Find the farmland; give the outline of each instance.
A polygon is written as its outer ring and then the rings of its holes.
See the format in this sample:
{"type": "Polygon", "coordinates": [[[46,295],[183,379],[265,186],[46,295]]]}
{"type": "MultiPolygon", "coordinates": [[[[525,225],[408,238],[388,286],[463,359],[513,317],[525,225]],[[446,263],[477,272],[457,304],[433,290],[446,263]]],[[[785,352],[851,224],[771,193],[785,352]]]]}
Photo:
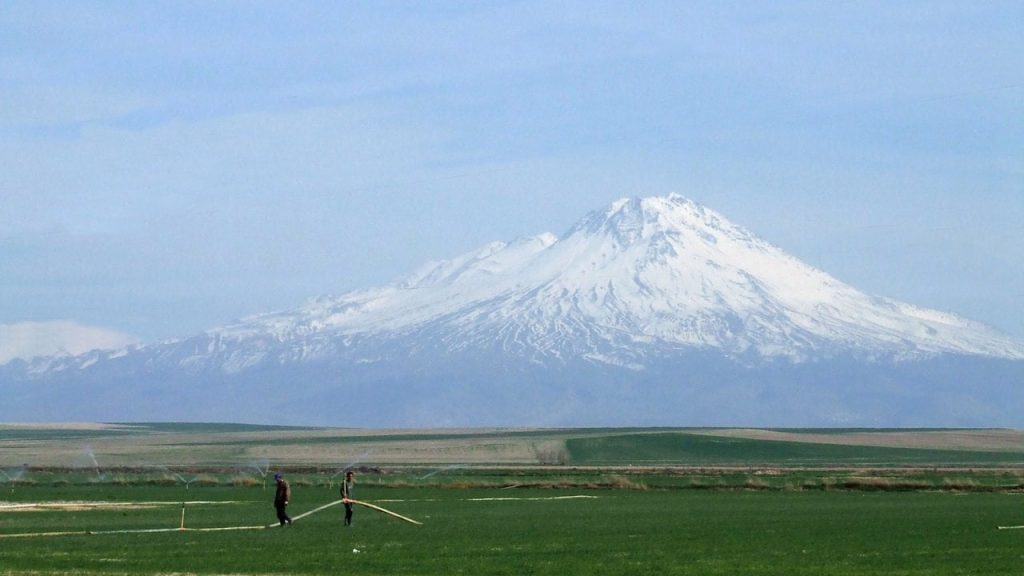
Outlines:
{"type": "Polygon", "coordinates": [[[127,426],[11,427],[0,429],[3,483],[0,495],[0,574],[625,574],[1006,574],[1019,572],[1024,530],[997,530],[998,526],[1024,525],[1024,458],[1015,431],[758,431],[663,429],[376,431],[156,424],[127,426]],[[417,526],[359,507],[353,528],[342,527],[340,506],[329,507],[283,528],[202,532],[209,528],[264,526],[274,521],[271,471],[282,470],[293,486],[292,516],[335,502],[340,469],[357,470],[357,497],[423,522],[417,526]]]}

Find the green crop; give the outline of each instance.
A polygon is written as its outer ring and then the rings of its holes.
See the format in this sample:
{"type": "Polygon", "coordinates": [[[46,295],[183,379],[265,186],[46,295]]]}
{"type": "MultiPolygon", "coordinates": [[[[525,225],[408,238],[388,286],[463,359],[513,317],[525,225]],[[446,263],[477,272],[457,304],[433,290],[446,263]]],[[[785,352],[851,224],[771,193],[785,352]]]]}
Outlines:
{"type": "MultiPolygon", "coordinates": [[[[746,575],[1019,574],[1024,530],[996,530],[999,525],[1024,524],[1020,495],[997,493],[816,491],[703,491],[699,490],[387,488],[364,483],[358,497],[424,522],[420,528],[359,507],[353,528],[342,527],[340,505],[304,518],[290,527],[228,532],[184,532],[75,535],[0,539],[0,574],[247,574],[566,575],[639,574],[746,575]]],[[[42,532],[172,528],[179,526],[182,500],[219,502],[186,506],[186,526],[193,528],[255,525],[273,523],[272,491],[257,487],[97,486],[40,486],[20,486],[0,504],[70,501],[136,503],[134,507],[14,512],[0,510],[0,534],[42,532]]],[[[293,516],[336,499],[335,490],[311,485],[295,489],[290,511],[293,516]]]]}

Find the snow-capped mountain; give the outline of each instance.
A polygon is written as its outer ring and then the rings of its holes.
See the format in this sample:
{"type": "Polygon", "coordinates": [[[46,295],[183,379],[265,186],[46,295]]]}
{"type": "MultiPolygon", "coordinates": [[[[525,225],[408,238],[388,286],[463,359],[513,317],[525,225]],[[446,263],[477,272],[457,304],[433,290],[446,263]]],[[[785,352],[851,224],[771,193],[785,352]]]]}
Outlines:
{"type": "MultiPolygon", "coordinates": [[[[499,343],[504,351],[544,360],[572,355],[602,362],[640,365],[653,346],[715,350],[731,356],[784,357],[799,361],[852,352],[868,357],[913,357],[949,353],[1024,359],[1024,345],[981,324],[948,314],[865,294],[797,260],[708,209],[677,195],[668,197],[622,200],[581,220],[562,240],[548,233],[510,243],[496,242],[451,260],[428,264],[405,280],[383,288],[316,300],[294,311],[256,316],[209,333],[223,350],[255,338],[291,342],[328,334],[342,338],[368,337],[383,338],[426,332],[437,334],[454,350],[499,343]]],[[[295,360],[315,349],[291,349],[277,360],[295,360]]]]}
{"type": "MultiPolygon", "coordinates": [[[[1017,395],[1024,381],[1015,374],[1024,363],[1024,344],[979,323],[948,314],[866,294],[794,258],[709,209],[677,195],[666,197],[621,200],[582,219],[561,238],[548,233],[508,243],[496,242],[450,260],[427,264],[407,278],[386,287],[315,299],[294,310],[255,316],[184,340],[125,351],[43,361],[0,372],[0,379],[77,381],[172,382],[186,390],[201,383],[208,390],[291,382],[301,373],[306,381],[288,388],[316,402],[333,399],[341,405],[376,405],[370,398],[401,399],[401,418],[365,424],[606,423],[616,409],[600,399],[613,399],[630,410],[619,414],[619,423],[640,423],[656,413],[655,423],[688,424],[664,421],[672,405],[682,417],[709,402],[749,419],[786,413],[801,421],[780,423],[877,422],[887,409],[865,409],[854,385],[867,394],[879,383],[898,393],[914,386],[930,387],[927,377],[902,385],[896,375],[958,360],[942,370],[948,380],[965,366],[1011,366],[1010,384],[1017,395]],[[796,383],[807,388],[784,409],[762,414],[756,404],[796,383]],[[514,398],[505,410],[487,401],[514,398]],[[861,382],[847,382],[843,374],[861,372],[861,382]],[[416,390],[420,401],[400,395],[401,390],[416,390]],[[459,406],[473,406],[476,417],[468,417],[459,406]],[[817,405],[805,406],[807,398],[819,398],[817,405]]],[[[982,374],[968,370],[962,375],[973,380],[982,374]]],[[[968,402],[975,415],[987,411],[968,402]]],[[[926,411],[921,421],[936,420],[926,411]]]]}

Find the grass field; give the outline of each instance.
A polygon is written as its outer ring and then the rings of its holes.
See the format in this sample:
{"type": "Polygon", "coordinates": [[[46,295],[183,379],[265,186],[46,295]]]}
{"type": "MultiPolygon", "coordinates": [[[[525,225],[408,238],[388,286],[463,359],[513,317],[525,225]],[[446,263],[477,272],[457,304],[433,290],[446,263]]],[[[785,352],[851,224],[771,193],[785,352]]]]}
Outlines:
{"type": "Polygon", "coordinates": [[[693,466],[710,465],[750,465],[800,467],[847,466],[982,466],[1001,465],[1024,466],[1024,452],[1000,450],[964,450],[831,444],[754,439],[679,432],[668,432],[657,434],[619,434],[571,439],[565,443],[573,462],[595,465],[669,465],[683,463],[693,466]]]}
{"type": "MultiPolygon", "coordinates": [[[[353,528],[342,527],[340,507],[329,508],[284,528],[228,532],[183,532],[74,535],[0,539],[0,574],[558,574],[755,574],[858,575],[881,574],[1020,574],[1024,542],[1024,530],[997,530],[997,526],[1024,524],[1024,497],[1014,494],[899,493],[887,492],[736,492],[649,490],[497,490],[434,488],[391,488],[360,486],[360,497],[424,522],[418,527],[360,507],[353,528]],[[551,499],[577,495],[589,498],[551,499]]],[[[179,486],[121,486],[99,485],[17,487],[4,503],[75,502],[166,503],[124,508],[0,512],[0,534],[164,528],[179,526],[182,499],[221,503],[189,504],[185,524],[192,528],[258,525],[273,522],[272,491],[256,487],[183,489],[179,486]]],[[[296,490],[290,510],[293,516],[335,499],[334,492],[320,487],[296,490]]]]}
{"type": "Polygon", "coordinates": [[[585,574],[1002,575],[1024,573],[1024,530],[997,530],[997,526],[1024,526],[1024,434],[1003,430],[823,430],[627,429],[379,431],[209,424],[58,425],[0,426],[0,576],[63,574],[466,574],[585,574]],[[329,507],[286,528],[219,531],[197,529],[266,525],[274,521],[272,471],[283,470],[293,485],[292,516],[336,500],[339,472],[347,465],[359,469],[358,497],[424,523],[418,527],[371,510],[357,507],[355,527],[343,528],[341,506],[329,507]],[[186,531],[179,531],[184,501],[186,531]]]}

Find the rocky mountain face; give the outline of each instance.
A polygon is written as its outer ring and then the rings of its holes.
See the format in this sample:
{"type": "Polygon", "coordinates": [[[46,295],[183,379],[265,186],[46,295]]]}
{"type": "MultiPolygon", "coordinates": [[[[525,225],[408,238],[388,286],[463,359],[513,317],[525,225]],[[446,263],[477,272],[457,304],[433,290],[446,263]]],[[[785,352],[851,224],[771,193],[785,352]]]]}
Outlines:
{"type": "Polygon", "coordinates": [[[0,408],[0,419],[203,420],[378,426],[519,425],[757,425],[1014,426],[1024,419],[1010,410],[1024,399],[1024,344],[975,321],[863,293],[792,257],[707,208],[676,196],[621,200],[586,216],[560,239],[551,234],[492,244],[450,260],[427,264],[407,278],[380,288],[315,299],[294,310],[260,315],[186,339],[131,349],[0,365],[0,387],[17,400],[0,408]]]}

